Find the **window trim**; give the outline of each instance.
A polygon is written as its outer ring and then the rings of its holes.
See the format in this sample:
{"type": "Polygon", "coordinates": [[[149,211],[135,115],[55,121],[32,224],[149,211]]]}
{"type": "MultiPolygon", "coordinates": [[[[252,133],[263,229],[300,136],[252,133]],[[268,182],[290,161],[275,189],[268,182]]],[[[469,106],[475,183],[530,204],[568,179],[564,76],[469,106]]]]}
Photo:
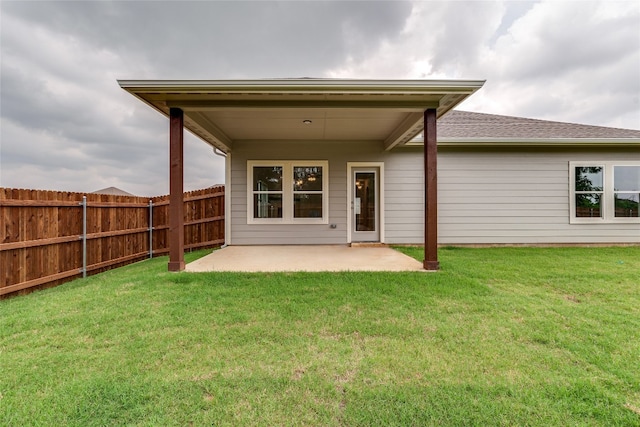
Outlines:
{"type": "Polygon", "coordinates": [[[570,224],[596,224],[619,223],[640,223],[640,217],[615,217],[614,186],[614,168],[617,166],[635,166],[640,167],[640,162],[636,161],[569,161],[569,172],[570,184],[569,188],[570,210],[570,224]],[[603,167],[602,213],[602,217],[576,217],[575,167],[603,167]]]}
{"type": "Polygon", "coordinates": [[[329,224],[329,165],[327,160],[249,160],[247,163],[247,224],[329,224]],[[271,166],[283,168],[282,195],[282,218],[254,218],[254,210],[253,169],[256,166],[271,166]],[[322,167],[322,192],[316,192],[294,191],[293,172],[294,167],[322,167]],[[322,217],[316,218],[294,218],[294,197],[296,193],[309,193],[322,194],[322,217]]]}

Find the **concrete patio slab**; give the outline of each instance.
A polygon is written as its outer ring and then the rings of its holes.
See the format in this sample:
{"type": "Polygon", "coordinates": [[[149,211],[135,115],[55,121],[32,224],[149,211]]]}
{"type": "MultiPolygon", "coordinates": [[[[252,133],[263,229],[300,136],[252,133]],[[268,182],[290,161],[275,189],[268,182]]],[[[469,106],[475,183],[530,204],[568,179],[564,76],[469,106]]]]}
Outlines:
{"type": "Polygon", "coordinates": [[[422,263],[393,249],[386,247],[352,247],[344,245],[307,245],[303,246],[230,246],[214,251],[210,254],[191,263],[186,266],[186,272],[283,272],[305,271],[309,272],[330,271],[424,271],[422,263]]]}

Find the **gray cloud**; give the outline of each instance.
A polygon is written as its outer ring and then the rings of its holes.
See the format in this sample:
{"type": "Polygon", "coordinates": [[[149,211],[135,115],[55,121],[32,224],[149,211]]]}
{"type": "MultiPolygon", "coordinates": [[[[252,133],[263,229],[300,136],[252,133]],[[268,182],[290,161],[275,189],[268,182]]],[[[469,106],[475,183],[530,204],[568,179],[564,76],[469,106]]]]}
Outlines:
{"type": "MultiPolygon", "coordinates": [[[[2,132],[0,185],[85,189],[112,185],[108,181],[127,183],[128,188],[141,194],[159,194],[167,191],[167,124],[165,119],[117,87],[116,79],[200,79],[323,76],[327,68],[340,64],[351,48],[358,45],[361,56],[374,49],[384,39],[391,38],[401,30],[413,6],[407,2],[174,2],[22,2],[2,1],[1,74],[2,132]]],[[[188,135],[184,151],[189,165],[185,173],[186,186],[190,189],[224,182],[223,161],[205,144],[188,135]]]]}
{"type": "Polygon", "coordinates": [[[434,72],[451,73],[470,64],[477,63],[478,59],[482,54],[481,48],[492,36],[499,25],[504,12],[504,6],[497,2],[490,3],[482,2],[451,2],[442,4],[443,8],[429,18],[433,26],[437,28],[437,41],[433,45],[432,63],[434,72]],[[450,22],[456,24],[439,26],[438,21],[450,22]]]}
{"type": "Polygon", "coordinates": [[[498,108],[503,114],[515,111],[522,115],[544,119],[563,120],[590,124],[640,128],[640,39],[637,28],[640,24],[640,4],[627,2],[563,2],[559,3],[543,2],[535,5],[527,14],[516,20],[506,33],[498,39],[482,68],[489,77],[484,97],[497,93],[511,94],[510,102],[498,108]]]}
{"type": "MultiPolygon", "coordinates": [[[[0,12],[0,186],[89,191],[114,185],[143,196],[167,193],[168,120],[119,88],[116,79],[208,79],[290,77],[402,78],[454,78],[487,79],[487,85],[462,106],[472,110],[640,129],[640,5],[634,2],[529,2],[289,1],[167,2],[140,1],[44,2],[1,1],[0,12]]],[[[224,163],[207,145],[188,134],[185,141],[187,190],[224,182],[224,163]]]]}
{"type": "Polygon", "coordinates": [[[507,49],[514,44],[519,48],[513,52],[516,56],[517,61],[511,61],[511,76],[522,82],[530,81],[534,82],[582,70],[589,70],[602,67],[630,56],[636,56],[640,48],[640,38],[638,30],[638,14],[611,16],[601,14],[603,4],[587,3],[567,3],[554,7],[554,11],[562,7],[561,13],[553,15],[548,3],[536,6],[526,18],[517,23],[511,34],[506,37],[499,50],[507,49]],[[530,30],[535,27],[535,32],[530,30]]]}
{"type": "Polygon", "coordinates": [[[306,2],[230,2],[169,2],[139,1],[135,2],[30,2],[10,3],[4,9],[8,13],[54,32],[78,38],[98,49],[105,49],[147,65],[148,78],[216,78],[237,75],[260,77],[275,75],[286,77],[317,73],[340,62],[351,40],[345,38],[345,34],[363,41],[359,45],[374,47],[380,39],[392,36],[400,30],[411,10],[411,4],[407,2],[346,2],[328,1],[306,2]]]}

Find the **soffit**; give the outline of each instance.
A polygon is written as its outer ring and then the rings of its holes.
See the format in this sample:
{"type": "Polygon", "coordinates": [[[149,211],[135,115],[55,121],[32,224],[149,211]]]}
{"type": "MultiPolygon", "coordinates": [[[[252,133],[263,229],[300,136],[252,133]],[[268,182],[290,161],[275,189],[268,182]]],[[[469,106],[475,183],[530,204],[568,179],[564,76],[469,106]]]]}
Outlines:
{"type": "Polygon", "coordinates": [[[235,140],[366,140],[379,141],[388,149],[404,144],[422,131],[422,116],[425,109],[434,107],[440,117],[482,86],[483,81],[445,81],[401,80],[387,81],[365,80],[291,79],[278,80],[236,81],[119,81],[120,86],[167,116],[171,107],[184,110],[185,127],[212,145],[226,151],[231,149],[235,140]],[[312,124],[305,124],[303,120],[310,120],[312,124]]]}
{"type": "Polygon", "coordinates": [[[195,112],[189,111],[185,113],[195,120],[215,123],[232,140],[280,139],[297,140],[381,140],[398,126],[405,116],[405,112],[358,109],[342,109],[338,111],[331,109],[315,108],[305,109],[271,109],[267,110],[249,109],[195,112]]]}

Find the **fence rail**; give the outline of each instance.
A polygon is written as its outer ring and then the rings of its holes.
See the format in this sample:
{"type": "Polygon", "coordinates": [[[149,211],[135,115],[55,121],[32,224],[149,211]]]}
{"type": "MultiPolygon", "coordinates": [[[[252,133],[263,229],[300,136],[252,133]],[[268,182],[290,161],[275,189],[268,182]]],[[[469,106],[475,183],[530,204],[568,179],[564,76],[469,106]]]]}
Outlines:
{"type": "MultiPolygon", "coordinates": [[[[0,188],[0,297],[17,292],[56,285],[90,273],[95,273],[168,252],[168,233],[169,195],[150,198],[123,196],[0,188]]],[[[224,186],[184,193],[185,249],[191,249],[221,246],[224,242],[224,186]]]]}

